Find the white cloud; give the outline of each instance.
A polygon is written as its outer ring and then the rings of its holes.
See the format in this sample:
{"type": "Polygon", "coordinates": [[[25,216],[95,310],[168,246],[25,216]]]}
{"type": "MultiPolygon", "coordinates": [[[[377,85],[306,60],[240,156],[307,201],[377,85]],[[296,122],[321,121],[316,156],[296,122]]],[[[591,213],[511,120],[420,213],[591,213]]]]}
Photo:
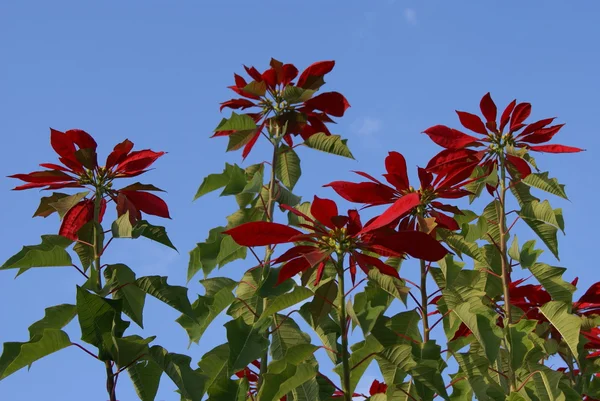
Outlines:
{"type": "Polygon", "coordinates": [[[354,131],[360,136],[365,137],[372,137],[382,129],[382,121],[378,119],[367,117],[355,121],[352,127],[354,131]]]}
{"type": "Polygon", "coordinates": [[[417,14],[415,10],[411,8],[406,8],[404,11],[404,17],[407,22],[412,25],[416,25],[417,23],[417,14]]]}

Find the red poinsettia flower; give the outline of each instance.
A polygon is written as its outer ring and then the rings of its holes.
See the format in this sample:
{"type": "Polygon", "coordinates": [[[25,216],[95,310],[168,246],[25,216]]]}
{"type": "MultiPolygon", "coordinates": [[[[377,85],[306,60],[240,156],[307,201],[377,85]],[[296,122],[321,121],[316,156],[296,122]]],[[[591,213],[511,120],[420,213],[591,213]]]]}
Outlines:
{"type": "MultiPolygon", "coordinates": [[[[63,132],[51,129],[51,145],[57,154],[62,165],[47,163],[40,164],[45,170],[24,174],[17,174],[8,176],[27,182],[13,190],[22,190],[34,188],[41,188],[45,190],[52,190],[64,188],[91,188],[94,194],[91,199],[85,198],[70,209],[64,216],[59,234],[74,240],[78,231],[88,222],[93,219],[94,205],[93,197],[98,195],[103,196],[100,216],[101,220],[106,206],[106,198],[114,200],[117,206],[117,210],[119,217],[128,211],[132,224],[141,219],[141,212],[169,219],[169,212],[166,204],[161,198],[148,192],[161,190],[151,185],[136,183],[117,190],[113,188],[113,180],[120,178],[131,178],[144,173],[165,152],[155,152],[151,150],[132,151],[133,143],[128,139],[117,145],[109,155],[104,166],[98,165],[96,149],[98,144],[87,132],[78,129],[74,129],[63,132]]],[[[39,214],[45,217],[51,213],[39,214]]]]}
{"type": "Polygon", "coordinates": [[[322,132],[331,135],[325,123],[333,123],[332,117],[342,117],[350,105],[344,96],[337,92],[326,92],[315,96],[315,94],[325,82],[323,78],[335,65],[335,61],[323,61],[312,64],[303,72],[294,84],[293,80],[298,76],[298,70],[293,64],[285,64],[271,58],[270,68],[261,73],[253,67],[243,67],[252,79],[249,83],[241,76],[234,74],[235,84],[231,89],[244,98],[237,98],[221,103],[221,110],[225,108],[251,110],[245,114],[253,119],[257,127],[239,129],[235,127],[220,128],[227,120],[223,120],[212,136],[230,136],[234,134],[239,136],[231,149],[238,149],[244,147],[242,155],[244,158],[249,154],[265,127],[275,123],[286,131],[279,133],[289,145],[293,146],[292,135],[299,135],[305,140],[314,134],[322,132]]]}
{"type": "Polygon", "coordinates": [[[525,158],[507,152],[507,147],[529,151],[552,153],[568,153],[579,152],[584,149],[556,144],[539,145],[550,141],[565,124],[551,125],[555,118],[544,119],[530,124],[524,124],[531,112],[531,105],[527,103],[517,103],[514,99],[505,109],[497,123],[497,107],[488,92],[480,101],[480,108],[486,122],[476,115],[467,112],[457,111],[460,122],[464,127],[480,136],[476,137],[442,125],[436,125],[424,131],[434,142],[446,149],[431,159],[426,169],[434,173],[445,175],[473,162],[489,168],[497,164],[501,156],[506,160],[510,167],[509,172],[524,178],[531,173],[531,168],[525,158]]]}
{"type": "Polygon", "coordinates": [[[384,383],[377,380],[374,380],[370,388],[369,393],[372,396],[376,394],[385,394],[387,390],[388,386],[384,383]]]}
{"type": "Polygon", "coordinates": [[[436,199],[453,199],[462,197],[471,193],[461,188],[464,182],[471,174],[475,166],[473,165],[446,176],[440,175],[436,177],[430,172],[421,168],[417,169],[421,187],[417,189],[410,186],[405,158],[399,152],[390,152],[385,161],[387,173],[383,175],[391,186],[386,184],[363,172],[355,172],[371,181],[357,183],[342,181],[335,181],[326,185],[333,188],[339,195],[350,202],[361,203],[371,206],[387,204],[393,204],[384,213],[367,226],[370,231],[400,220],[401,229],[415,229],[418,215],[434,218],[437,225],[450,230],[460,229],[455,220],[442,212],[462,213],[458,208],[436,201],[436,199]]]}
{"type": "Polygon", "coordinates": [[[284,263],[279,273],[278,284],[313,267],[318,266],[317,281],[321,278],[325,264],[333,253],[350,254],[350,269],[353,279],[358,265],[366,274],[370,268],[376,268],[383,274],[398,277],[398,272],[392,267],[375,257],[366,254],[360,251],[374,252],[382,256],[401,256],[405,254],[429,261],[437,261],[444,257],[448,252],[440,243],[425,233],[410,230],[396,231],[388,227],[367,233],[363,232],[363,226],[358,211],[349,209],[347,216],[339,215],[338,208],[334,201],[315,197],[311,207],[312,218],[291,207],[284,207],[310,223],[301,225],[310,232],[305,233],[289,226],[268,222],[249,222],[223,232],[232,236],[235,242],[244,246],[261,246],[299,242],[303,243],[292,247],[276,259],[273,263],[284,263]]]}

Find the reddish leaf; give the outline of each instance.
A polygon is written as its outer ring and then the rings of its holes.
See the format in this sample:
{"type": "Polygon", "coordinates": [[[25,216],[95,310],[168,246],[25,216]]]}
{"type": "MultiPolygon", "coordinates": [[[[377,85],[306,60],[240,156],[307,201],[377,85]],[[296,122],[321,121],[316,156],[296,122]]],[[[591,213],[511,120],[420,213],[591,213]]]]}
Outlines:
{"type": "Polygon", "coordinates": [[[503,131],[505,127],[508,123],[512,112],[514,109],[516,104],[516,100],[513,100],[506,108],[503,113],[501,117],[500,131],[503,131]]]}
{"type": "Polygon", "coordinates": [[[522,179],[523,179],[527,177],[527,176],[531,174],[531,169],[528,163],[524,160],[518,157],[510,155],[506,155],[507,161],[519,172],[521,180],[522,179]]]}
{"type": "Polygon", "coordinates": [[[354,236],[358,234],[362,229],[362,224],[360,216],[357,210],[353,209],[352,209],[348,211],[349,222],[348,220],[347,232],[349,236],[354,236]]]}
{"type": "Polygon", "coordinates": [[[548,145],[532,146],[528,148],[531,150],[540,152],[551,153],[575,153],[580,152],[586,150],[580,148],[567,146],[563,145],[553,144],[552,145],[548,145]]]}
{"type": "Polygon", "coordinates": [[[94,215],[94,203],[90,200],[83,200],[71,208],[64,216],[59,232],[60,235],[75,241],[77,240],[77,232],[87,223],[93,219],[94,215]]]}
{"type": "Polygon", "coordinates": [[[400,191],[407,190],[409,187],[409,181],[407,173],[407,168],[405,159],[401,153],[395,152],[389,152],[389,153],[385,160],[385,165],[387,173],[384,176],[388,182],[396,187],[400,191]]]}
{"type": "Polygon", "coordinates": [[[134,145],[132,142],[126,139],[124,141],[116,145],[113,150],[108,156],[106,162],[106,168],[109,169],[122,162],[127,156],[127,155],[132,149],[134,145]]]}
{"type": "Polygon", "coordinates": [[[478,152],[470,149],[445,149],[440,152],[429,161],[426,167],[427,170],[437,174],[441,171],[445,169],[450,165],[473,160],[478,160],[481,158],[477,156],[478,152]]]}
{"type": "Polygon", "coordinates": [[[41,163],[40,166],[49,169],[56,170],[64,172],[72,172],[71,170],[60,165],[55,164],[51,163],[41,163]]]}
{"type": "Polygon", "coordinates": [[[250,77],[254,80],[258,82],[262,82],[262,76],[259,72],[255,67],[250,67],[244,66],[244,68],[250,77]]]}
{"type": "Polygon", "coordinates": [[[310,222],[316,222],[312,218],[303,213],[297,209],[290,206],[289,205],[281,204],[281,208],[289,211],[297,216],[301,217],[310,222]]]}
{"type": "Polygon", "coordinates": [[[332,230],[336,228],[332,221],[332,217],[338,216],[338,210],[337,206],[334,201],[328,199],[324,199],[314,196],[313,202],[311,206],[311,215],[319,222],[332,230]]]}
{"type": "Polygon", "coordinates": [[[155,152],[151,150],[147,149],[148,150],[143,150],[132,152],[121,162],[117,165],[116,171],[126,176],[130,176],[134,174],[138,173],[144,170],[154,163],[158,158],[165,154],[165,152],[155,152]]]}
{"type": "Polygon", "coordinates": [[[420,167],[418,169],[418,175],[421,187],[421,189],[425,189],[431,187],[431,186],[433,179],[433,174],[425,169],[424,169],[420,167]]]}
{"type": "Polygon", "coordinates": [[[599,282],[592,284],[586,292],[578,301],[578,303],[600,303],[600,282],[599,282]]]}
{"type": "Polygon", "coordinates": [[[311,111],[316,109],[336,117],[341,117],[350,106],[350,105],[344,96],[337,92],[327,92],[321,94],[306,101],[303,107],[311,111]]]}
{"type": "Polygon", "coordinates": [[[51,146],[59,156],[63,159],[68,160],[68,163],[62,162],[66,165],[75,171],[80,172],[84,171],[84,170],[80,162],[76,160],[75,154],[76,150],[75,146],[73,142],[69,137],[69,136],[62,132],[51,128],[51,146]]]}
{"type": "Polygon", "coordinates": [[[333,68],[335,64],[335,61],[321,61],[312,64],[302,72],[297,82],[297,86],[303,88],[310,88],[322,78],[326,74],[330,72],[333,68]]]}
{"type": "Polygon", "coordinates": [[[472,136],[463,133],[457,130],[441,125],[436,125],[425,130],[424,133],[428,135],[435,143],[447,149],[460,149],[470,145],[479,145],[478,139],[472,136]]]}
{"type": "Polygon", "coordinates": [[[393,189],[383,184],[379,184],[368,182],[356,183],[341,181],[334,181],[324,186],[326,187],[330,187],[340,196],[346,200],[356,203],[360,203],[374,205],[384,204],[393,202],[395,195],[393,189]]]}
{"type": "Polygon", "coordinates": [[[454,231],[461,229],[460,228],[456,220],[449,216],[443,213],[436,211],[431,211],[430,213],[435,219],[436,223],[440,226],[449,230],[454,231]]]}
{"type": "Polygon", "coordinates": [[[416,191],[400,198],[381,215],[371,222],[371,223],[364,227],[361,233],[372,231],[385,226],[408,213],[420,203],[420,196],[416,191]]]}
{"type": "Polygon", "coordinates": [[[543,143],[550,141],[560,130],[565,124],[557,125],[541,129],[540,129],[529,135],[524,136],[519,139],[519,142],[524,142],[532,144],[536,144],[543,143]]]}
{"type": "Polygon", "coordinates": [[[519,103],[514,109],[511,119],[510,124],[510,128],[511,132],[516,131],[518,126],[524,122],[529,116],[531,112],[531,104],[527,103],[519,103]]]}
{"type": "Polygon", "coordinates": [[[221,103],[220,111],[224,110],[222,109],[224,108],[239,109],[245,110],[244,109],[256,106],[255,103],[249,100],[245,99],[231,99],[231,100],[221,103]]]}
{"type": "Polygon", "coordinates": [[[376,394],[385,394],[387,390],[388,386],[384,383],[377,381],[379,380],[374,380],[370,388],[369,393],[372,396],[376,394]]]}
{"type": "Polygon", "coordinates": [[[485,95],[484,95],[480,102],[480,108],[482,113],[486,119],[486,122],[490,123],[493,122],[495,123],[497,116],[497,108],[494,102],[491,97],[489,92],[485,95]]]}
{"type": "Polygon", "coordinates": [[[545,127],[549,124],[552,123],[555,118],[549,118],[547,119],[541,120],[528,125],[526,127],[519,135],[520,136],[524,136],[532,133],[541,129],[545,127]]]}
{"type": "Polygon", "coordinates": [[[38,171],[27,174],[15,174],[7,177],[11,178],[15,178],[21,180],[25,182],[45,184],[49,184],[58,182],[75,181],[75,178],[61,171],[53,170],[48,171],[38,171]]]}
{"type": "Polygon", "coordinates": [[[315,251],[316,248],[314,246],[306,245],[299,245],[293,247],[289,249],[277,258],[272,261],[274,263],[284,263],[301,256],[308,253],[315,251]]]}
{"type": "Polygon", "coordinates": [[[457,114],[462,125],[466,128],[472,131],[483,135],[487,135],[488,133],[487,129],[486,129],[485,125],[478,116],[467,112],[456,111],[457,114]]]}
{"type": "Polygon", "coordinates": [[[141,219],[141,214],[132,201],[123,193],[119,192],[116,199],[116,205],[117,213],[119,217],[123,215],[128,212],[129,214],[129,219],[132,225],[136,225],[134,224],[141,219]]]}
{"type": "Polygon", "coordinates": [[[224,234],[231,235],[235,242],[243,246],[262,246],[286,243],[290,242],[295,236],[302,235],[302,232],[291,227],[277,223],[265,222],[260,221],[258,222],[249,222],[225,231],[224,234]]]}
{"type": "Polygon", "coordinates": [[[448,254],[448,250],[442,246],[439,242],[429,235],[423,232],[417,231],[400,231],[388,237],[387,242],[388,248],[404,253],[406,253],[415,258],[433,262],[437,261],[443,258],[448,254]]]}
{"type": "Polygon", "coordinates": [[[380,271],[383,274],[394,277],[399,278],[398,272],[392,267],[386,264],[382,261],[380,259],[357,252],[353,252],[352,254],[355,260],[364,272],[368,274],[369,267],[373,267],[380,271]]]}
{"type": "Polygon", "coordinates": [[[245,159],[249,154],[253,148],[259,138],[261,130],[257,130],[253,136],[250,140],[244,147],[243,151],[242,152],[242,158],[245,159]]]}
{"type": "Polygon", "coordinates": [[[97,150],[97,144],[93,137],[86,132],[82,130],[78,129],[72,129],[65,132],[65,135],[75,144],[81,149],[92,149],[97,150]]]}
{"type": "Polygon", "coordinates": [[[140,212],[165,218],[170,218],[168,207],[166,203],[159,197],[151,193],[138,191],[126,191],[122,190],[119,192],[127,197],[140,212]]]}
{"type": "Polygon", "coordinates": [[[297,274],[319,264],[330,255],[328,253],[321,250],[317,250],[307,254],[305,254],[298,258],[294,259],[287,263],[280,269],[277,281],[277,284],[280,284],[286,280],[291,278],[297,274]]]}

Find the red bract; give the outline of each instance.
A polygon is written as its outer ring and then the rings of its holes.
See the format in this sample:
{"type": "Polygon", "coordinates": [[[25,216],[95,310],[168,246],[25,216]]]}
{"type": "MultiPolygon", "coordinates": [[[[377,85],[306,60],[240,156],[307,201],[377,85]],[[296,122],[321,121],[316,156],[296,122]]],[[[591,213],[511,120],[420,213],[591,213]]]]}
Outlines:
{"type": "Polygon", "coordinates": [[[234,148],[238,149],[244,147],[242,156],[245,158],[250,152],[265,127],[273,123],[282,128],[285,127],[285,132],[269,133],[273,135],[282,135],[289,145],[293,145],[292,135],[299,135],[305,140],[314,134],[322,132],[331,135],[325,123],[333,123],[332,117],[341,117],[350,106],[344,96],[337,92],[327,92],[315,96],[315,92],[325,83],[323,77],[333,69],[335,61],[323,61],[311,64],[300,76],[297,82],[293,83],[298,74],[298,69],[291,64],[284,64],[271,58],[270,68],[261,73],[253,67],[243,67],[252,79],[249,83],[239,75],[234,74],[235,84],[231,89],[244,98],[235,98],[221,103],[221,109],[226,108],[245,110],[250,109],[246,115],[253,119],[257,127],[251,129],[230,127],[225,131],[218,127],[213,136],[228,136],[235,134],[240,136],[240,141],[234,148]]]}
{"type": "Polygon", "coordinates": [[[384,383],[377,381],[379,380],[374,380],[370,388],[369,393],[372,396],[376,394],[385,394],[387,390],[388,386],[384,383]]]}
{"type": "MultiPolygon", "coordinates": [[[[94,192],[94,196],[103,196],[100,220],[106,206],[106,198],[112,199],[116,204],[119,217],[127,212],[133,225],[141,218],[141,212],[166,218],[170,217],[167,205],[161,198],[146,191],[162,191],[152,185],[136,183],[118,190],[113,188],[113,180],[120,178],[131,178],[144,173],[165,152],[156,152],[149,150],[132,151],[133,143],[128,139],[117,145],[107,158],[105,166],[98,166],[95,140],[85,131],[75,129],[62,132],[51,129],[51,145],[57,154],[62,165],[47,163],[39,164],[47,170],[33,172],[28,174],[16,174],[9,177],[19,179],[28,183],[14,188],[16,190],[39,188],[50,190],[65,188],[79,188],[90,187],[94,192]]],[[[75,240],[79,229],[93,219],[94,204],[93,199],[84,199],[71,208],[64,217],[59,234],[75,240]]]]}
{"type": "Polygon", "coordinates": [[[363,172],[356,172],[371,181],[357,183],[342,181],[336,181],[326,185],[333,188],[339,195],[350,202],[361,203],[371,206],[387,204],[393,204],[385,212],[366,227],[365,231],[374,230],[400,220],[400,227],[404,229],[416,229],[417,215],[433,217],[438,226],[456,231],[459,227],[455,220],[443,212],[461,213],[458,208],[438,202],[437,198],[453,199],[465,196],[470,193],[460,187],[471,174],[475,165],[471,164],[454,174],[434,177],[432,173],[422,168],[417,169],[421,187],[417,189],[410,186],[405,158],[399,152],[390,152],[385,161],[387,173],[383,174],[390,186],[363,172]]]}
{"type": "Polygon", "coordinates": [[[397,271],[379,259],[361,252],[362,251],[374,252],[382,256],[401,256],[405,254],[431,261],[436,261],[444,257],[448,251],[437,241],[427,234],[417,231],[395,231],[387,226],[367,233],[363,232],[363,226],[357,210],[349,210],[347,216],[339,215],[337,205],[332,200],[315,197],[310,210],[314,219],[293,208],[284,206],[289,211],[307,220],[310,224],[302,225],[310,233],[304,233],[294,228],[277,223],[263,222],[254,222],[246,223],[226,231],[240,246],[262,246],[286,243],[303,242],[292,247],[275,260],[274,263],[284,263],[279,273],[278,284],[299,273],[318,266],[317,281],[321,278],[325,264],[333,253],[350,254],[350,269],[353,279],[357,264],[366,274],[370,268],[377,268],[382,274],[398,277],[397,271]]]}
{"type": "Polygon", "coordinates": [[[565,124],[551,125],[554,118],[545,119],[529,124],[524,124],[531,112],[531,105],[527,103],[517,103],[514,99],[506,108],[497,123],[497,108],[489,93],[481,99],[480,106],[485,122],[478,116],[470,113],[457,111],[460,122],[467,129],[480,136],[473,136],[442,125],[436,125],[424,131],[433,141],[445,149],[433,158],[427,166],[428,170],[436,174],[447,175],[463,166],[474,162],[486,167],[497,165],[499,159],[503,157],[510,166],[509,172],[514,176],[524,178],[531,173],[531,168],[526,160],[515,152],[508,154],[507,147],[519,150],[553,153],[568,153],[579,152],[583,150],[579,148],[553,144],[545,145],[538,145],[550,141],[565,124]]]}

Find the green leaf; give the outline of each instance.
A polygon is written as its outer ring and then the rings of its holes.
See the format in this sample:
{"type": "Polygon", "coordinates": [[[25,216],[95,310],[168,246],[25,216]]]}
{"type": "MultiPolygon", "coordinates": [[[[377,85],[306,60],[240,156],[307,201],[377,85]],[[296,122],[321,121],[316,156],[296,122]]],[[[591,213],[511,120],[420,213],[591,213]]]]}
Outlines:
{"type": "Polygon", "coordinates": [[[528,369],[534,373],[531,379],[537,396],[540,401],[562,401],[566,399],[559,387],[559,383],[563,376],[563,373],[554,371],[544,366],[535,364],[529,364],[528,369]]]}
{"type": "Polygon", "coordinates": [[[122,300],[122,311],[143,329],[143,312],[146,294],[136,284],[136,275],[129,267],[123,264],[114,264],[112,265],[107,265],[104,271],[105,277],[109,285],[114,299],[118,299],[122,300]]]}
{"type": "Polygon", "coordinates": [[[290,317],[278,314],[274,316],[274,325],[279,328],[272,333],[272,342],[270,347],[270,351],[273,358],[275,360],[283,359],[290,348],[300,344],[309,344],[311,340],[310,336],[308,334],[301,331],[297,323],[290,317]]]}
{"type": "Polygon", "coordinates": [[[54,202],[48,205],[52,207],[59,213],[60,218],[62,219],[70,209],[78,203],[89,194],[89,190],[84,192],[81,192],[76,194],[61,198],[54,202]]]}
{"type": "Polygon", "coordinates": [[[369,279],[374,281],[380,288],[395,298],[400,300],[405,303],[409,290],[401,279],[380,273],[377,269],[371,269],[368,275],[369,279]]]}
{"type": "Polygon", "coordinates": [[[120,313],[121,315],[120,301],[103,298],[97,295],[91,293],[77,286],[77,305],[78,317],[82,335],[82,340],[97,347],[100,352],[99,357],[102,361],[112,359],[112,355],[108,354],[108,349],[113,346],[113,337],[121,337],[129,323],[121,320],[120,313]]]}
{"type": "Polygon", "coordinates": [[[260,269],[254,269],[246,272],[240,281],[235,293],[237,299],[232,303],[227,312],[227,314],[235,318],[242,317],[247,324],[252,325],[257,318],[254,314],[262,308],[263,304],[263,299],[257,295],[257,289],[262,278],[260,269]]]}
{"type": "Polygon", "coordinates": [[[267,86],[265,81],[252,81],[243,88],[243,91],[260,97],[264,96],[266,92],[267,86]]]}
{"type": "Polygon", "coordinates": [[[7,260],[0,268],[1,270],[17,268],[26,270],[35,267],[53,267],[72,266],[72,261],[70,256],[66,249],[73,242],[69,239],[58,235],[42,235],[42,244],[36,245],[23,246],[22,250],[7,260]]]}
{"type": "Polygon", "coordinates": [[[373,328],[377,320],[389,306],[393,298],[385,291],[372,282],[370,280],[365,287],[364,291],[356,294],[354,298],[353,309],[356,319],[362,330],[366,336],[373,328]]]}
{"type": "Polygon", "coordinates": [[[263,354],[267,349],[269,344],[268,340],[260,330],[260,327],[252,326],[245,323],[242,317],[238,317],[237,319],[230,321],[225,324],[227,331],[227,335],[228,343],[230,348],[229,365],[232,372],[238,371],[243,369],[253,361],[261,358],[263,354]]]}
{"type": "Polygon", "coordinates": [[[473,310],[472,304],[467,301],[455,307],[453,311],[460,319],[473,333],[475,337],[485,351],[486,356],[491,363],[495,361],[500,347],[501,337],[500,331],[495,322],[496,315],[484,307],[473,310]]]}
{"type": "Polygon", "coordinates": [[[306,101],[312,97],[316,91],[309,89],[305,89],[295,86],[291,85],[287,85],[284,90],[283,94],[283,98],[290,104],[297,103],[302,103],[306,101]]]}
{"type": "Polygon", "coordinates": [[[226,229],[223,227],[217,227],[210,230],[208,238],[202,243],[198,243],[196,247],[190,252],[190,260],[188,265],[187,280],[190,281],[201,268],[206,276],[217,267],[217,260],[223,235],[221,233],[226,229]]]}
{"type": "Polygon", "coordinates": [[[245,114],[238,114],[233,111],[229,119],[223,119],[214,131],[214,132],[223,131],[243,131],[256,130],[256,124],[254,120],[249,116],[245,114]]]}
{"type": "Polygon", "coordinates": [[[173,249],[177,251],[176,247],[173,244],[167,235],[165,227],[159,226],[155,226],[151,224],[145,220],[139,220],[133,228],[132,234],[132,238],[136,239],[142,236],[151,240],[159,243],[173,249]]]}
{"type": "Polygon", "coordinates": [[[33,324],[29,327],[30,341],[22,343],[16,342],[8,342],[4,344],[3,352],[0,358],[0,381],[20,369],[27,366],[31,366],[32,363],[44,357],[71,345],[68,335],[60,329],[66,326],[77,314],[77,309],[74,305],[62,304],[45,309],[45,316],[41,319],[33,324]]]}
{"type": "Polygon", "coordinates": [[[519,181],[514,183],[510,186],[511,191],[516,199],[518,203],[521,207],[527,203],[534,201],[539,201],[539,199],[531,194],[530,187],[526,185],[519,181]]]}
{"type": "Polygon", "coordinates": [[[284,145],[281,145],[278,150],[276,168],[276,176],[288,189],[293,190],[301,175],[300,159],[294,150],[294,149],[284,145]]]}
{"type": "MultiPolygon", "coordinates": [[[[84,272],[88,270],[95,261],[95,252],[94,247],[87,244],[93,244],[95,240],[95,232],[94,228],[96,223],[90,221],[81,228],[78,232],[78,237],[81,241],[85,241],[87,245],[80,241],[74,244],[73,249],[77,254],[84,270],[84,272]]],[[[103,241],[104,238],[104,234],[102,232],[100,236],[103,241]]]]}
{"type": "Polygon", "coordinates": [[[346,144],[347,140],[343,139],[338,135],[327,135],[324,133],[318,133],[310,136],[304,143],[307,147],[324,152],[353,159],[354,157],[346,144]]]}
{"type": "Polygon", "coordinates": [[[577,361],[578,355],[579,334],[582,320],[578,317],[569,313],[569,305],[563,302],[557,301],[551,301],[539,308],[542,313],[561,335],[563,339],[566,343],[577,361]]]}
{"type": "Polygon", "coordinates": [[[563,279],[562,276],[566,270],[565,268],[552,266],[542,263],[536,263],[529,268],[531,272],[545,289],[551,295],[553,300],[567,302],[569,305],[572,301],[572,295],[576,289],[573,285],[563,279]]]}
{"type": "Polygon", "coordinates": [[[207,378],[206,381],[206,390],[210,395],[213,385],[219,380],[224,378],[228,379],[231,375],[228,370],[229,360],[229,345],[225,343],[214,348],[202,356],[202,358],[198,364],[201,371],[207,378]]]}
{"type": "Polygon", "coordinates": [[[63,198],[69,197],[69,195],[63,193],[53,192],[51,196],[47,197],[41,197],[40,204],[38,208],[35,212],[32,217],[47,217],[56,212],[57,210],[50,205],[63,198]]]}
{"type": "Polygon", "coordinates": [[[568,199],[564,189],[565,185],[560,184],[556,178],[548,178],[549,172],[544,172],[542,173],[533,173],[527,176],[527,177],[521,181],[530,186],[544,191],[560,197],[566,199],[568,199]]]}
{"type": "Polygon", "coordinates": [[[222,173],[215,174],[211,174],[204,178],[193,200],[195,200],[209,193],[221,188],[224,188],[220,196],[232,195],[240,193],[244,190],[248,182],[245,171],[235,164],[233,165],[226,163],[222,173]]]}
{"type": "Polygon", "coordinates": [[[128,368],[127,370],[135,390],[141,401],[154,401],[157,394],[162,374],[162,370],[158,364],[148,357],[145,357],[128,368]]]}
{"type": "Polygon", "coordinates": [[[553,210],[548,201],[539,202],[534,200],[523,205],[518,215],[523,219],[545,244],[558,260],[558,244],[557,235],[558,229],[564,232],[564,227],[562,221],[562,209],[557,209],[553,210]]]}
{"type": "Polygon", "coordinates": [[[317,366],[314,360],[313,353],[319,347],[309,344],[301,344],[289,349],[284,359],[278,360],[271,363],[268,367],[267,372],[264,376],[264,383],[260,390],[258,397],[261,401],[278,401],[287,394],[297,389],[305,383],[316,377],[317,371],[317,366]]]}
{"type": "MultiPolygon", "coordinates": [[[[352,352],[349,361],[349,365],[351,369],[350,378],[350,390],[354,392],[358,383],[368,367],[374,359],[376,354],[382,351],[384,347],[372,336],[370,335],[365,338],[366,339],[351,346],[352,352]]],[[[341,378],[342,370],[342,365],[340,364],[333,369],[341,378]]]]}
{"type": "Polygon", "coordinates": [[[263,312],[261,318],[258,322],[261,322],[268,318],[272,315],[280,311],[296,305],[314,295],[312,291],[307,288],[299,286],[296,286],[292,292],[287,293],[280,295],[269,301],[266,308],[263,312]]]}
{"type": "MultiPolygon", "coordinates": [[[[288,222],[289,224],[297,227],[303,224],[311,224],[311,222],[300,216],[288,211],[288,222]]],[[[294,207],[299,211],[309,217],[313,217],[310,212],[311,204],[310,202],[304,202],[294,207]]]]}
{"type": "Polygon", "coordinates": [[[256,130],[251,130],[249,131],[241,131],[232,133],[228,135],[228,144],[226,150],[227,152],[241,149],[243,147],[247,144],[253,139],[256,134],[256,130]]]}
{"type": "Polygon", "coordinates": [[[228,278],[221,277],[217,278],[212,278],[199,281],[206,288],[206,294],[203,296],[199,295],[197,299],[192,306],[196,319],[192,319],[185,314],[181,316],[176,320],[187,332],[191,342],[198,343],[200,339],[212,321],[226,308],[232,303],[235,298],[232,292],[238,283],[228,278]]]}
{"type": "Polygon", "coordinates": [[[169,377],[177,387],[181,393],[183,397],[192,401],[201,401],[204,393],[206,378],[201,372],[192,370],[190,366],[191,358],[185,355],[175,353],[171,353],[157,345],[150,348],[150,357],[169,377]]]}
{"type": "Polygon", "coordinates": [[[21,343],[15,342],[10,342],[4,343],[3,353],[0,359],[0,380],[3,379],[16,371],[24,367],[29,366],[34,362],[44,357],[67,347],[72,344],[67,334],[61,330],[55,329],[45,329],[42,334],[37,336],[28,342],[21,343]]]}
{"type": "Polygon", "coordinates": [[[191,318],[195,320],[196,316],[191,305],[187,295],[187,288],[180,286],[172,286],[167,283],[167,277],[155,276],[148,276],[139,278],[135,281],[136,285],[145,293],[152,296],[191,318]]]}
{"type": "Polygon", "coordinates": [[[119,217],[112,223],[111,230],[113,237],[118,238],[132,238],[132,233],[133,227],[130,220],[129,215],[129,211],[124,212],[126,213],[119,217]]]}
{"type": "Polygon", "coordinates": [[[482,255],[478,245],[474,242],[469,242],[462,236],[443,229],[437,229],[444,242],[448,245],[455,251],[459,254],[457,255],[462,258],[462,254],[465,254],[475,260],[486,263],[482,255]]]}
{"type": "Polygon", "coordinates": [[[137,335],[130,336],[119,338],[114,338],[113,341],[112,347],[110,347],[110,353],[118,367],[122,368],[132,364],[148,354],[149,350],[148,344],[153,341],[156,337],[143,338],[137,335]]]}

